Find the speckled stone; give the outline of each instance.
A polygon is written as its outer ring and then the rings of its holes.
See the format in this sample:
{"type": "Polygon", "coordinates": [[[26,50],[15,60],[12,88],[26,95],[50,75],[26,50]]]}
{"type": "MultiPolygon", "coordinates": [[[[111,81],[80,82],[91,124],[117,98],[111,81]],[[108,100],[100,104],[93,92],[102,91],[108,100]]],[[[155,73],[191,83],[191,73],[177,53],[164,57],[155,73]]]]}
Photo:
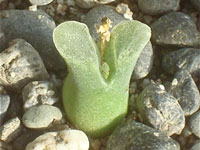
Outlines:
{"type": "Polygon", "coordinates": [[[96,24],[101,24],[101,19],[105,17],[108,17],[112,22],[112,28],[110,30],[116,25],[121,22],[121,21],[126,20],[123,16],[119,14],[115,11],[115,7],[106,5],[101,5],[103,6],[97,6],[92,9],[86,14],[85,19],[83,19],[83,21],[88,27],[90,31],[90,33],[94,40],[97,40],[99,38],[99,34],[98,36],[97,31],[94,26],[96,24]]]}
{"type": "Polygon", "coordinates": [[[120,126],[116,128],[109,138],[107,142],[107,149],[105,150],[180,150],[180,146],[179,145],[176,141],[172,139],[162,132],[156,130],[141,123],[136,122],[132,120],[128,120],[130,121],[125,122],[120,126]]]}
{"type": "Polygon", "coordinates": [[[61,120],[62,116],[62,114],[60,110],[56,107],[48,105],[38,105],[40,106],[35,106],[31,107],[28,111],[27,110],[23,116],[22,120],[24,124],[27,128],[36,128],[34,129],[41,128],[45,128],[49,126],[52,122],[58,120],[56,121],[61,120]]]}
{"type": "Polygon", "coordinates": [[[103,4],[107,4],[112,2],[116,0],[74,0],[76,4],[82,8],[91,8],[98,5],[103,4]]]}
{"type": "Polygon", "coordinates": [[[54,0],[29,0],[32,5],[37,5],[41,6],[46,5],[52,2],[54,0]]]}
{"type": "Polygon", "coordinates": [[[21,38],[25,40],[33,46],[39,53],[45,64],[47,68],[51,70],[55,70],[66,69],[66,65],[64,61],[57,51],[53,42],[53,38],[52,37],[53,31],[56,26],[54,20],[44,12],[42,11],[14,10],[5,10],[0,12],[0,29],[4,32],[5,36],[6,45],[8,46],[8,41],[9,43],[12,39],[21,38]]]}
{"type": "Polygon", "coordinates": [[[135,66],[134,69],[132,76],[133,79],[140,79],[146,76],[147,76],[151,69],[153,64],[153,59],[154,55],[153,54],[153,50],[151,42],[148,42],[144,49],[143,50],[140,56],[137,61],[135,66]]]}
{"type": "Polygon", "coordinates": [[[192,115],[189,121],[189,126],[193,134],[194,133],[199,139],[200,137],[200,111],[198,111],[192,115]]]}
{"type": "Polygon", "coordinates": [[[170,136],[174,134],[180,134],[183,129],[185,125],[185,120],[184,113],[181,107],[176,99],[171,95],[165,91],[164,86],[158,84],[150,83],[142,92],[137,98],[136,101],[136,105],[141,117],[142,117],[143,121],[149,124],[150,123],[154,128],[167,133],[170,136]]]}
{"type": "Polygon", "coordinates": [[[172,11],[176,11],[179,7],[180,0],[138,0],[138,5],[141,11],[146,14],[151,15],[157,15],[172,11]]]}
{"type": "Polygon", "coordinates": [[[200,105],[200,96],[199,91],[193,79],[189,73],[188,71],[184,70],[180,70],[180,71],[176,73],[174,79],[171,84],[171,86],[169,92],[171,94],[176,98],[181,106],[181,107],[184,112],[185,116],[191,115],[199,109],[200,105]]]}
{"type": "Polygon", "coordinates": [[[14,40],[13,40],[9,48],[0,53],[0,84],[11,89],[20,91],[23,86],[32,80],[45,80],[49,78],[49,76],[40,56],[36,50],[28,43],[25,40],[21,39],[16,39],[14,40]]]}
{"type": "Polygon", "coordinates": [[[200,49],[188,48],[183,48],[171,52],[164,56],[163,60],[162,61],[162,67],[167,73],[171,74],[175,74],[178,70],[183,69],[188,71],[189,73],[194,74],[199,74],[200,72],[200,49]]]}
{"type": "Polygon", "coordinates": [[[195,24],[191,18],[191,17],[181,12],[171,12],[161,17],[153,23],[151,24],[152,34],[152,41],[157,44],[160,45],[187,46],[195,46],[200,45],[200,33],[199,33],[195,24]]]}
{"type": "Polygon", "coordinates": [[[200,11],[200,0],[190,0],[193,5],[196,9],[200,11]]]}

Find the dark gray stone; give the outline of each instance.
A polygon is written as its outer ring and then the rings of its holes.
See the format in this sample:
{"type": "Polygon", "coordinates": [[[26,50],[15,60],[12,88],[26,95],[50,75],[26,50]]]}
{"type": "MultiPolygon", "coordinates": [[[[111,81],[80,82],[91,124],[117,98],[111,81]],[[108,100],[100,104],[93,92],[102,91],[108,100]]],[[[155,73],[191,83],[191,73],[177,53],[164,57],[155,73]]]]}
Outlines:
{"type": "Polygon", "coordinates": [[[2,124],[6,113],[10,103],[10,97],[7,93],[6,95],[6,92],[3,87],[3,86],[0,85],[0,127],[1,125],[2,124]]]}
{"type": "Polygon", "coordinates": [[[199,139],[200,137],[200,111],[198,111],[192,115],[189,121],[189,126],[193,134],[194,133],[199,139]]]}
{"type": "Polygon", "coordinates": [[[162,67],[166,72],[170,74],[174,74],[179,70],[186,70],[190,73],[194,75],[198,75],[200,72],[200,49],[188,48],[181,48],[183,49],[178,49],[180,50],[173,51],[164,56],[163,60],[162,61],[162,67]]]}
{"type": "Polygon", "coordinates": [[[181,107],[176,99],[171,95],[164,90],[164,86],[153,83],[150,83],[142,92],[137,98],[136,101],[136,105],[141,117],[142,117],[143,121],[147,123],[147,124],[151,124],[154,128],[167,133],[170,137],[173,134],[180,134],[183,129],[185,125],[185,122],[184,113],[181,107]]]}
{"type": "Polygon", "coordinates": [[[153,50],[151,42],[150,43],[149,41],[143,50],[138,60],[137,61],[136,66],[135,64],[134,70],[132,75],[133,79],[140,79],[146,76],[147,76],[151,69],[153,64],[153,50]]]}
{"type": "MultiPolygon", "coordinates": [[[[4,33],[6,42],[10,42],[13,39],[17,38],[21,38],[27,41],[28,42],[38,51],[42,58],[47,68],[53,70],[57,70],[63,69],[67,68],[63,60],[57,51],[54,45],[52,36],[54,28],[55,28],[55,23],[45,12],[41,11],[37,11],[17,10],[5,10],[0,12],[0,27],[4,33]]],[[[8,47],[8,43],[6,43],[7,45],[8,47]]]]}
{"type": "Polygon", "coordinates": [[[1,30],[0,28],[0,52],[6,48],[5,45],[5,35],[1,30]]]}
{"type": "Polygon", "coordinates": [[[98,35],[96,30],[94,26],[95,24],[99,24],[100,26],[101,22],[101,19],[105,17],[108,17],[112,22],[112,27],[113,27],[119,23],[124,20],[126,20],[123,16],[119,14],[115,11],[115,7],[106,5],[101,5],[103,6],[97,6],[90,10],[86,15],[85,19],[83,21],[88,27],[90,31],[90,33],[94,40],[97,40],[99,37],[99,35],[98,35]]]}
{"type": "Polygon", "coordinates": [[[200,0],[191,0],[191,2],[196,9],[200,11],[200,0]]]}
{"type": "Polygon", "coordinates": [[[152,41],[159,45],[165,45],[184,46],[195,46],[200,45],[200,33],[199,33],[195,24],[191,18],[191,17],[183,13],[179,12],[171,12],[161,17],[153,23],[151,24],[152,34],[152,41]]]}
{"type": "Polygon", "coordinates": [[[138,0],[138,5],[141,11],[146,14],[151,15],[157,15],[172,11],[176,11],[179,7],[180,0],[138,0]]]}
{"type": "Polygon", "coordinates": [[[180,150],[180,147],[178,143],[174,140],[169,137],[164,133],[156,130],[156,129],[151,128],[141,123],[136,122],[132,120],[130,120],[120,125],[122,126],[117,127],[109,138],[107,142],[107,150],[180,150]]]}
{"type": "Polygon", "coordinates": [[[184,70],[180,70],[180,71],[176,73],[173,81],[172,82],[171,87],[169,91],[169,93],[173,95],[178,101],[181,106],[181,107],[184,112],[185,116],[191,115],[199,109],[200,105],[200,96],[199,91],[196,85],[188,71],[184,70]]]}

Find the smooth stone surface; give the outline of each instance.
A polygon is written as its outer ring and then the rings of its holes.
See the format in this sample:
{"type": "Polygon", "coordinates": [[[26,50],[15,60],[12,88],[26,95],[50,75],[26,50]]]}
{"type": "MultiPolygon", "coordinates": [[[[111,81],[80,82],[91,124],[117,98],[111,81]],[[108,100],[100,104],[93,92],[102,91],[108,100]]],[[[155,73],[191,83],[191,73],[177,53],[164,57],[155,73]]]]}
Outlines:
{"type": "Polygon", "coordinates": [[[200,150],[200,141],[193,146],[192,147],[190,150],[200,150]]]}
{"type": "Polygon", "coordinates": [[[115,11],[115,7],[106,5],[101,5],[103,6],[97,6],[92,9],[86,14],[85,19],[83,19],[83,21],[88,27],[91,35],[95,41],[98,39],[99,39],[99,34],[98,36],[97,31],[95,27],[93,26],[96,24],[102,25],[101,24],[101,22],[102,18],[107,17],[112,21],[112,28],[110,28],[110,30],[116,25],[122,21],[126,20],[128,20],[123,17],[123,16],[119,14],[115,11]]]}
{"type": "Polygon", "coordinates": [[[22,132],[22,128],[20,119],[17,117],[12,119],[11,119],[4,124],[2,124],[4,125],[0,127],[0,140],[5,141],[7,143],[8,143],[12,141],[22,132]]]}
{"type": "Polygon", "coordinates": [[[5,35],[3,31],[2,32],[0,28],[0,52],[5,49],[5,35]]]}
{"type": "Polygon", "coordinates": [[[164,90],[164,86],[158,84],[150,83],[142,92],[137,98],[136,101],[136,106],[144,122],[148,124],[150,124],[156,129],[166,133],[170,136],[174,134],[180,134],[182,131],[185,125],[185,120],[184,113],[181,107],[176,99],[171,95],[164,90]]]}
{"type": "Polygon", "coordinates": [[[151,15],[157,15],[172,11],[176,11],[179,7],[180,0],[138,0],[138,5],[141,11],[146,14],[151,15]]]}
{"type": "Polygon", "coordinates": [[[36,50],[28,43],[25,40],[21,39],[16,39],[14,40],[13,40],[9,48],[0,53],[0,84],[1,84],[10,89],[16,90],[20,91],[23,86],[32,80],[44,80],[49,78],[49,76],[40,56],[36,50]]]}
{"type": "Polygon", "coordinates": [[[199,91],[192,77],[191,76],[188,71],[184,70],[180,70],[180,71],[176,73],[173,81],[172,82],[169,92],[171,94],[176,98],[181,106],[181,107],[184,112],[185,116],[191,115],[195,112],[200,108],[200,96],[199,91]]]}
{"type": "Polygon", "coordinates": [[[46,5],[52,2],[54,0],[29,0],[32,5],[37,5],[41,6],[46,5]]]}
{"type": "Polygon", "coordinates": [[[52,36],[53,32],[54,29],[56,25],[52,18],[42,11],[38,11],[16,10],[5,10],[0,12],[0,28],[4,31],[6,44],[6,47],[8,47],[8,42],[9,42],[13,39],[17,38],[21,38],[25,40],[33,46],[39,53],[45,64],[47,68],[51,70],[55,70],[66,69],[66,65],[64,61],[59,54],[54,45],[52,36]]]}
{"type": "Polygon", "coordinates": [[[196,9],[200,11],[200,0],[190,0],[193,5],[196,9]]]}
{"type": "Polygon", "coordinates": [[[116,128],[109,138],[107,142],[107,149],[105,150],[180,150],[180,146],[179,145],[176,141],[172,139],[162,132],[156,130],[141,123],[133,121],[134,120],[129,120],[120,126],[116,128]]]}
{"type": "Polygon", "coordinates": [[[33,141],[29,143],[26,147],[26,150],[36,150],[40,149],[51,150],[88,150],[89,148],[89,141],[85,133],[79,130],[69,129],[65,130],[64,130],[57,132],[49,132],[42,135],[38,137],[33,141]]]}
{"type": "Polygon", "coordinates": [[[10,103],[10,97],[6,92],[3,86],[0,85],[0,127],[1,125],[2,124],[8,108],[10,103]]]}
{"type": "Polygon", "coordinates": [[[58,96],[56,94],[56,89],[53,83],[48,81],[32,81],[34,82],[29,82],[23,89],[22,91],[22,95],[24,103],[24,109],[26,110],[33,106],[40,104],[43,104],[52,105],[58,101],[58,96]]]}
{"type": "Polygon", "coordinates": [[[48,105],[38,105],[40,106],[35,106],[31,107],[28,111],[27,110],[23,116],[22,120],[24,124],[27,128],[36,128],[34,129],[41,128],[45,128],[49,126],[52,122],[57,120],[61,120],[62,116],[62,114],[60,110],[56,107],[48,105]]]}
{"type": "Polygon", "coordinates": [[[91,8],[98,5],[103,4],[107,4],[112,2],[116,0],[75,0],[75,2],[79,7],[84,8],[91,8]]]}
{"type": "Polygon", "coordinates": [[[200,34],[195,24],[191,18],[191,17],[181,12],[171,12],[161,17],[153,23],[151,24],[152,34],[152,41],[157,44],[160,45],[168,45],[173,46],[171,45],[178,46],[195,46],[200,45],[200,34]]]}
{"type": "Polygon", "coordinates": [[[151,42],[148,42],[144,49],[143,50],[140,56],[137,61],[135,66],[134,69],[132,76],[133,79],[140,79],[146,76],[147,76],[151,69],[153,64],[153,59],[154,55],[153,54],[153,50],[151,42]]]}
{"type": "Polygon", "coordinates": [[[200,137],[200,111],[198,111],[192,115],[189,121],[189,126],[193,134],[194,133],[199,139],[200,137]]]}
{"type": "Polygon", "coordinates": [[[174,74],[179,70],[186,70],[191,74],[196,75],[200,74],[200,49],[188,48],[183,48],[171,52],[164,56],[163,60],[162,61],[162,67],[166,72],[170,74],[174,74]]]}

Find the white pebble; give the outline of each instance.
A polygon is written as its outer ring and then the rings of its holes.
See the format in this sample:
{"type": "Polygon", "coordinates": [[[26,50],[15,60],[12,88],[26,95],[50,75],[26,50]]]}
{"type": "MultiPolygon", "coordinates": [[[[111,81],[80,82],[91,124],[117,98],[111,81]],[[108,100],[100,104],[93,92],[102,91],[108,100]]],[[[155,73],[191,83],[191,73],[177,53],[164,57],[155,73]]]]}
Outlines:
{"type": "Polygon", "coordinates": [[[36,5],[37,5],[41,6],[46,5],[52,2],[54,0],[29,0],[31,4],[36,5]]]}

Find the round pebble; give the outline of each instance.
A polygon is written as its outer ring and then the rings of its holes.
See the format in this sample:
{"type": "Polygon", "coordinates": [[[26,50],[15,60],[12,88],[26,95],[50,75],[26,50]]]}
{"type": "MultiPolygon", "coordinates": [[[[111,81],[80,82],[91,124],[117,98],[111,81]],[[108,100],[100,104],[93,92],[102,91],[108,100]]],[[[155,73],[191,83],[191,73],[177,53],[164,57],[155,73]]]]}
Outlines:
{"type": "Polygon", "coordinates": [[[31,107],[28,111],[27,110],[23,116],[22,120],[24,124],[27,128],[36,128],[34,129],[41,128],[45,128],[49,126],[53,121],[57,120],[61,120],[62,116],[62,114],[60,110],[56,107],[48,105],[38,105],[40,106],[35,106],[31,107]]]}
{"type": "Polygon", "coordinates": [[[41,6],[46,5],[52,2],[54,0],[29,0],[32,5],[37,5],[41,6]]]}
{"type": "Polygon", "coordinates": [[[191,17],[181,12],[172,12],[162,16],[153,23],[151,24],[152,34],[152,41],[157,44],[160,45],[165,45],[184,46],[195,46],[200,45],[200,34],[198,30],[197,29],[196,25],[191,18],[191,17]]]}
{"type": "Polygon", "coordinates": [[[189,121],[189,126],[192,132],[199,138],[200,138],[200,111],[198,111],[192,115],[189,121]]]}

